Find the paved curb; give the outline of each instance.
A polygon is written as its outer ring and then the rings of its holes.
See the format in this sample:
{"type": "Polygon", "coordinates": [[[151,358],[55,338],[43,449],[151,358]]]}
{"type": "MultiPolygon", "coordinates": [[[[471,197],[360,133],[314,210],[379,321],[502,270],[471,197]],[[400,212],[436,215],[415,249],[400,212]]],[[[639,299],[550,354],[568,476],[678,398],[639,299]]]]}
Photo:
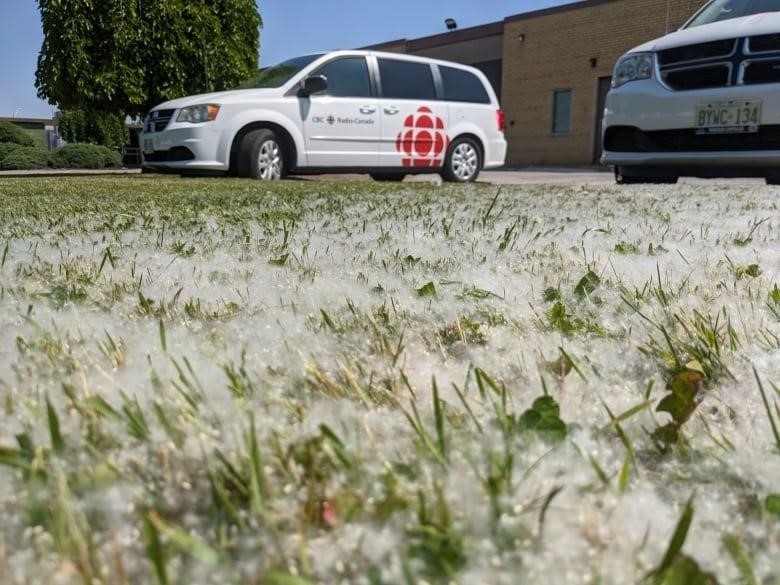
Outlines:
{"type": "Polygon", "coordinates": [[[120,175],[141,174],[141,168],[122,168],[120,169],[45,169],[23,170],[8,170],[0,171],[0,177],[35,177],[58,176],[79,176],[102,175],[120,175]]]}

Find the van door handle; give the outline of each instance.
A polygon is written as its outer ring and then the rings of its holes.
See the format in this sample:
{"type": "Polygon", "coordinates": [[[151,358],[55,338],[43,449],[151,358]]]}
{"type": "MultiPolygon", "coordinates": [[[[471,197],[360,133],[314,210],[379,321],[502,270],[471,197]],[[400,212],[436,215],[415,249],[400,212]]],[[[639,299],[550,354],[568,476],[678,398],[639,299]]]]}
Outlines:
{"type": "Polygon", "coordinates": [[[385,107],[384,109],[384,113],[390,115],[394,115],[398,113],[400,108],[393,106],[389,107],[385,107]]]}
{"type": "Polygon", "coordinates": [[[376,112],[376,108],[371,106],[362,106],[364,107],[360,107],[360,112],[363,114],[372,114],[376,112]]]}

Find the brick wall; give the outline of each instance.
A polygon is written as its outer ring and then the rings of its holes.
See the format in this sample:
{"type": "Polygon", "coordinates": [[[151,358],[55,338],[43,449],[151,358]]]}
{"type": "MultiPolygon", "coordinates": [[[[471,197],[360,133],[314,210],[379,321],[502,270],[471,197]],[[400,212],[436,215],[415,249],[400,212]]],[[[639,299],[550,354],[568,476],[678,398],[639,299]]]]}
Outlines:
{"type": "Polygon", "coordinates": [[[507,18],[504,24],[503,75],[502,105],[509,125],[506,134],[509,145],[507,165],[588,165],[593,163],[596,150],[597,108],[599,77],[610,77],[614,63],[626,50],[677,28],[703,4],[703,0],[592,0],[571,5],[507,18]],[[567,135],[552,135],[553,91],[572,90],[571,129],[567,135]]]}

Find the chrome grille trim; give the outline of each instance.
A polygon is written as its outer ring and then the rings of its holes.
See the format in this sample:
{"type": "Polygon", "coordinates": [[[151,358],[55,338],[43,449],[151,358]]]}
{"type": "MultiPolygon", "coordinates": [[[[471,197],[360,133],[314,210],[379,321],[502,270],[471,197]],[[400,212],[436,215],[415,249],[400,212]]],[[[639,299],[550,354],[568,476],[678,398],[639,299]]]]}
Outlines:
{"type": "Polygon", "coordinates": [[[144,120],[144,133],[154,133],[163,131],[169,124],[176,110],[172,109],[166,109],[162,110],[153,110],[148,113],[144,120]]]}
{"type": "Polygon", "coordinates": [[[780,33],[737,38],[666,49],[656,53],[655,71],[658,80],[669,91],[688,91],[721,87],[755,85],[773,83],[780,83],[780,33]],[[718,69],[725,69],[722,78],[718,80],[718,69]]]}

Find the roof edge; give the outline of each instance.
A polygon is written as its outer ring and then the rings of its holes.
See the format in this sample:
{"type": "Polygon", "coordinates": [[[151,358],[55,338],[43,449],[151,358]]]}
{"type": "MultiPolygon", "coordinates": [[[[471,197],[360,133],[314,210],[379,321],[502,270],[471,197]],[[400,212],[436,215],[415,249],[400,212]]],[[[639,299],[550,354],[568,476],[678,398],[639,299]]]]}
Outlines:
{"type": "Polygon", "coordinates": [[[546,8],[517,14],[506,17],[503,22],[515,22],[548,15],[582,9],[609,3],[617,2],[619,0],[580,0],[546,8]]]}

